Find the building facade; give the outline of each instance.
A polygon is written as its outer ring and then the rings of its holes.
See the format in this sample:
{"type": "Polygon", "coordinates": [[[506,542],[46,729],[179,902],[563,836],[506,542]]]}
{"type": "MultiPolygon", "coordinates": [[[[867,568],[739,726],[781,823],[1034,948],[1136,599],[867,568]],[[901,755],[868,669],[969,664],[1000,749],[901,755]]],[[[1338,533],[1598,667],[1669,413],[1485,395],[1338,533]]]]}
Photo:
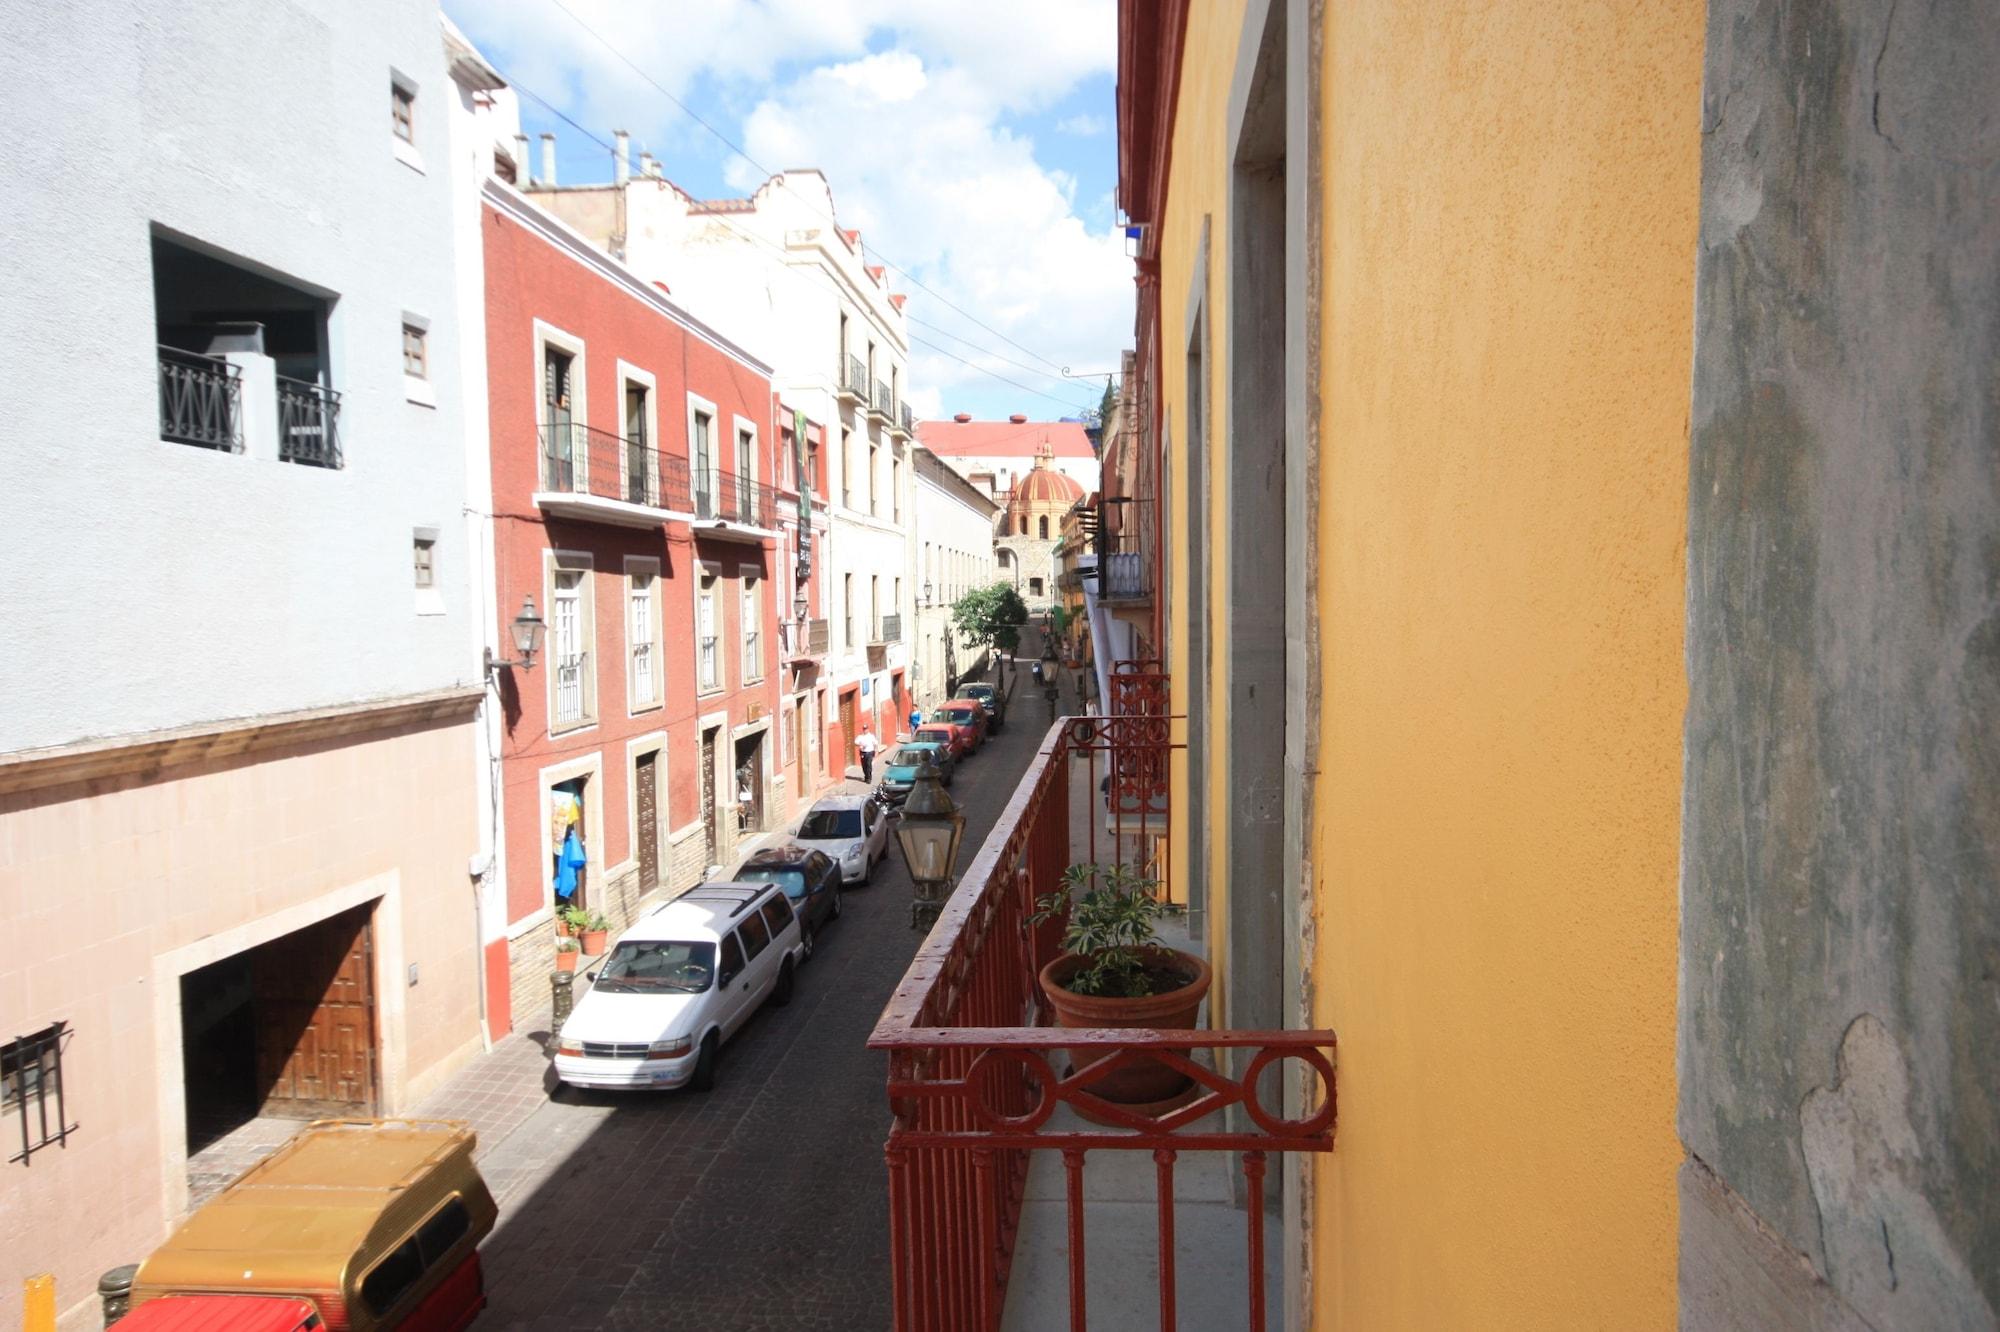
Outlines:
{"type": "Polygon", "coordinates": [[[807,622],[826,621],[824,659],[793,688],[793,704],[815,726],[827,774],[836,779],[859,764],[853,741],[863,726],[887,736],[908,708],[910,648],[906,632],[914,610],[910,455],[915,420],[908,406],[908,336],[901,295],[891,292],[883,266],[869,264],[858,233],[838,226],[831,188],[817,171],[775,175],[748,198],[698,202],[658,175],[643,171],[607,185],[558,186],[549,180],[535,182],[530,196],[651,280],[660,281],[729,336],[771,363],[778,394],[820,428],[827,518],[825,542],[808,553],[819,580],[808,584],[807,622]]]}
{"type": "Polygon", "coordinates": [[[483,693],[469,542],[448,108],[455,97],[433,10],[383,3],[305,9],[228,3],[173,14],[115,0],[51,10],[12,7],[0,67],[14,137],[1,269],[0,340],[16,391],[0,409],[0,432],[18,463],[0,498],[0,525],[25,572],[0,589],[11,641],[0,657],[0,904],[31,946],[0,962],[0,1022],[9,1074],[0,1109],[0,1245],[10,1278],[53,1272],[71,1324],[94,1326],[96,1276],[148,1253],[188,1200],[190,1159],[257,1119],[407,1112],[481,1046],[473,877],[479,872],[474,718],[483,693]],[[226,81],[161,78],[165,69],[230,69],[226,81]],[[289,59],[244,61],[245,36],[289,59]],[[52,115],[51,86],[85,90],[52,115]]]}
{"type": "Polygon", "coordinates": [[[1031,613],[1044,614],[1061,602],[1055,553],[1062,540],[1062,528],[1073,507],[1086,497],[1082,485],[1054,466],[1052,447],[1045,441],[1029,469],[1015,478],[1013,485],[998,496],[1003,507],[993,537],[997,576],[1012,583],[1031,613]]]}
{"type": "MultiPolygon", "coordinates": [[[[1212,1025],[1337,1031],[1339,1144],[1282,1176],[1286,1326],[1994,1327],[2000,1303],[2000,1203],[1990,1185],[2000,1014],[1989,1000],[2000,788],[1992,779],[1992,559],[2000,533],[2000,436],[1990,412],[2000,240],[1989,79],[1970,72],[2000,32],[1982,5],[1615,5],[1557,13],[1501,4],[1318,6],[1295,0],[1153,5],[1121,3],[1120,198],[1139,243],[1133,470],[1118,477],[1162,497],[1155,612],[1187,747],[1172,760],[1173,879],[1216,970],[1212,1025]]],[[[1310,1079],[1285,1088],[1294,1113],[1319,1096],[1310,1079]]]]}
{"type": "Polygon", "coordinates": [[[507,940],[488,949],[489,1007],[532,1010],[546,999],[558,908],[601,912],[619,929],[648,904],[733,864],[738,843],[789,818],[798,775],[781,723],[780,684],[786,672],[778,620],[790,612],[775,442],[781,436],[768,368],[507,184],[491,179],[483,186],[489,412],[496,532],[495,603],[505,618],[531,598],[547,623],[545,650],[536,664],[503,667],[507,940]]]}
{"type": "Polygon", "coordinates": [[[1071,420],[1032,420],[1025,414],[1015,413],[1005,421],[977,421],[968,413],[958,413],[948,420],[926,420],[919,423],[918,432],[922,444],[976,482],[984,482],[996,495],[1008,491],[1043,459],[1042,465],[1074,481],[1085,494],[1097,490],[1100,483],[1101,462],[1083,423],[1071,420]]]}
{"type": "MultiPolygon", "coordinates": [[[[995,582],[993,528],[1001,510],[992,497],[921,445],[912,450],[914,473],[913,497],[917,559],[911,580],[916,589],[915,629],[912,638],[911,696],[925,710],[950,697],[962,680],[982,675],[990,668],[986,647],[969,648],[952,625],[952,606],[962,595],[995,582]]],[[[899,722],[889,734],[908,729],[899,722]]]]}

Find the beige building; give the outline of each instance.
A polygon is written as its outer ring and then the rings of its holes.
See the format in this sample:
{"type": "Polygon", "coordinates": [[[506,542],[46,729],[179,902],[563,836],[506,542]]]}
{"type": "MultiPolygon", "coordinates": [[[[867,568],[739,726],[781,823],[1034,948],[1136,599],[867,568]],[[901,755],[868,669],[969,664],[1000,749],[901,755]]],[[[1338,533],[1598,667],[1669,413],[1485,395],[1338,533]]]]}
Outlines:
{"type": "Polygon", "coordinates": [[[1045,610],[1059,602],[1055,551],[1061,540],[1064,520],[1074,505],[1085,497],[1084,487],[1053,465],[1052,451],[1046,446],[1034,456],[1032,467],[1001,497],[1005,506],[994,537],[997,576],[1011,580],[1032,614],[1045,610]]]}

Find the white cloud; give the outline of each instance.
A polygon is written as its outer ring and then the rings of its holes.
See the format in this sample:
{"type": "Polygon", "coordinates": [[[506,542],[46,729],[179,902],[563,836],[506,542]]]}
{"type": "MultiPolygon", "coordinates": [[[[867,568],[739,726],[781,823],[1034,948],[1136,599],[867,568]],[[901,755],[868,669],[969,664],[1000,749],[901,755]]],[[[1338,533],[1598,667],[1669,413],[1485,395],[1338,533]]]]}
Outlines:
{"type": "MultiPolygon", "coordinates": [[[[1084,80],[1116,72],[1116,20],[1114,0],[1011,0],[1003,5],[937,3],[933,0],[710,0],[697,4],[623,6],[613,0],[561,1],[675,96],[691,98],[703,115],[768,169],[819,166],[832,184],[842,226],[862,228],[869,247],[989,324],[1056,363],[1086,370],[1110,367],[1131,336],[1132,269],[1117,234],[1088,228],[1077,213],[1075,176],[1039,165],[1031,144],[1003,122],[1055,106],[1084,80]]],[[[447,0],[452,17],[513,77],[601,135],[618,126],[669,163],[692,153],[723,161],[728,185],[746,192],[763,181],[759,169],[729,155],[549,0],[447,0]]],[[[928,414],[965,402],[973,410],[1061,411],[1055,402],[1001,385],[944,355],[915,348],[911,400],[928,414]]],[[[948,328],[1005,358],[1048,368],[894,275],[913,319],[948,328]]],[[[1099,385],[1054,383],[992,358],[990,369],[1078,405],[1094,403],[1099,385]]],[[[1054,127],[1073,136],[1102,132],[1102,118],[1080,114],[1054,127]]],[[[913,326],[912,336],[988,360],[931,330],[913,326]]]]}
{"type": "Polygon", "coordinates": [[[1105,117],[1087,113],[1067,117],[1057,122],[1056,129],[1062,133],[1082,137],[1090,137],[1102,134],[1109,128],[1109,122],[1105,117]]]}

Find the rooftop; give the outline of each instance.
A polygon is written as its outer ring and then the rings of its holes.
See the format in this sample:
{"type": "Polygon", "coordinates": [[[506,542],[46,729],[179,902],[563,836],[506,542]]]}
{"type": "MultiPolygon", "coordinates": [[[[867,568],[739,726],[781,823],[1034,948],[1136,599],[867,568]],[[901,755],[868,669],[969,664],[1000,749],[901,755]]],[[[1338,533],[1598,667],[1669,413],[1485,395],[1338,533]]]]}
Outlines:
{"type": "Polygon", "coordinates": [[[1046,442],[1053,458],[1096,459],[1096,454],[1081,423],[1073,421],[1032,421],[1018,414],[1005,421],[977,421],[962,413],[950,420],[927,420],[916,423],[919,442],[941,457],[1036,457],[1046,442]]]}

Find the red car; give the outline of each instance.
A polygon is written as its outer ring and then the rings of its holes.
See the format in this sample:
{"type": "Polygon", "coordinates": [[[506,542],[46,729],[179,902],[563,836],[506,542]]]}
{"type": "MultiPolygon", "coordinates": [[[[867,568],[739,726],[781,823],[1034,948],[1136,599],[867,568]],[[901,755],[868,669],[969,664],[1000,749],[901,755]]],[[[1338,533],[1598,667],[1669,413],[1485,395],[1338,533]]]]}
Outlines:
{"type": "Polygon", "coordinates": [[[947,721],[924,724],[917,729],[912,738],[919,742],[930,741],[942,744],[955,760],[961,760],[971,752],[972,736],[969,728],[947,721]]]}
{"type": "Polygon", "coordinates": [[[975,700],[952,700],[944,703],[934,710],[930,719],[934,723],[948,719],[955,724],[969,727],[974,732],[973,745],[975,749],[981,747],[988,736],[990,721],[983,707],[975,700]]]}

